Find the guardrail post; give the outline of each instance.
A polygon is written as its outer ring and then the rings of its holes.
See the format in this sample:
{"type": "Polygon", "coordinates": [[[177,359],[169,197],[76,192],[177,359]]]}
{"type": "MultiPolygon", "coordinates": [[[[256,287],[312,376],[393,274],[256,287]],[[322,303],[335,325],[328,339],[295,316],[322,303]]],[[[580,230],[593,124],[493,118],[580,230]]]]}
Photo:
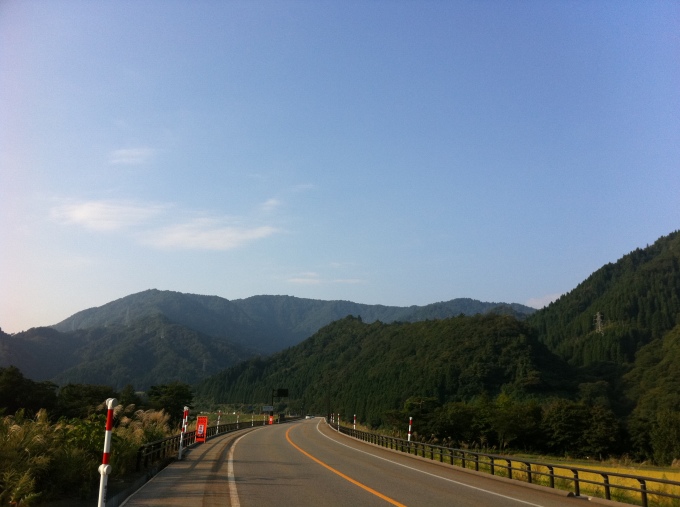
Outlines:
{"type": "Polygon", "coordinates": [[[642,507],[648,507],[647,491],[645,479],[638,478],[639,484],[640,482],[641,493],[642,507]]]}
{"type": "Polygon", "coordinates": [[[511,479],[512,479],[512,469],[513,471],[512,463],[511,459],[507,459],[504,461],[506,461],[508,466],[507,467],[508,478],[511,479]]]}
{"type": "Polygon", "coordinates": [[[549,465],[546,467],[548,468],[550,473],[549,476],[549,486],[554,489],[555,487],[554,467],[549,465]]]}
{"type": "Polygon", "coordinates": [[[571,469],[571,470],[573,474],[574,486],[574,491],[576,497],[580,496],[580,483],[577,469],[571,469]]]}
{"type": "Polygon", "coordinates": [[[528,483],[532,484],[532,472],[531,463],[525,463],[527,470],[528,483]]]}
{"type": "Polygon", "coordinates": [[[495,467],[494,458],[492,457],[490,457],[490,467],[491,475],[495,475],[495,467]]]}
{"type": "Polygon", "coordinates": [[[603,478],[603,482],[605,495],[605,499],[610,500],[611,500],[610,487],[609,479],[608,474],[604,473],[600,473],[600,474],[603,478]]]}

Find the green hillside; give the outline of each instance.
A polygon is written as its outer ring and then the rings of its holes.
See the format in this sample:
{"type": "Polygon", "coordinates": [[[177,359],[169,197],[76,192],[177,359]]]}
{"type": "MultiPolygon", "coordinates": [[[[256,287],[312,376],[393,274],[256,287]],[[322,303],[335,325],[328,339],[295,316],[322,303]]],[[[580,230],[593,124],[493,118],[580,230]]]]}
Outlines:
{"type": "Polygon", "coordinates": [[[224,298],[158,290],[154,289],[131,295],[106,304],[100,307],[88,309],[77,313],[52,327],[63,332],[115,325],[124,325],[143,317],[162,315],[171,321],[204,334],[219,338],[224,338],[262,353],[271,353],[299,343],[327,324],[350,315],[360,316],[367,322],[412,321],[494,311],[507,313],[508,309],[524,316],[534,313],[534,309],[519,304],[486,303],[469,299],[459,299],[423,306],[397,307],[392,306],[359,304],[348,301],[326,301],[284,296],[271,296],[265,295],[230,301],[224,298]]]}
{"type": "Polygon", "coordinates": [[[680,322],[680,231],[658,239],[653,245],[629,253],[616,262],[603,266],[570,292],[529,318],[529,322],[537,328],[540,340],[551,349],[574,365],[586,366],[597,362],[612,362],[619,365],[632,364],[639,349],[654,340],[659,340],[680,322]],[[598,312],[601,318],[601,327],[596,326],[598,312]]]}
{"type": "Polygon", "coordinates": [[[357,414],[361,419],[379,423],[387,411],[400,408],[407,399],[415,396],[436,398],[440,403],[467,400],[486,394],[494,396],[504,390],[518,396],[553,394],[574,388],[571,369],[539,343],[530,326],[512,317],[496,315],[482,315],[412,323],[365,323],[357,318],[349,317],[330,324],[299,345],[269,357],[253,359],[225,371],[201,383],[196,390],[197,398],[213,403],[240,401],[247,403],[267,402],[273,388],[287,386],[293,399],[307,410],[325,414],[330,402],[334,410],[357,414]]]}
{"type": "MultiPolygon", "coordinates": [[[[577,455],[627,454],[635,458],[667,465],[680,456],[680,249],[680,232],[675,232],[604,266],[550,306],[522,320],[498,314],[515,312],[512,307],[496,308],[491,314],[409,323],[403,316],[400,323],[367,322],[350,317],[324,327],[303,343],[273,356],[249,360],[202,382],[196,392],[204,404],[268,402],[272,388],[287,387],[290,391],[289,407],[321,413],[357,414],[360,421],[373,425],[399,426],[407,415],[415,412],[430,435],[481,445],[483,441],[504,447],[509,441],[535,451],[577,455]]],[[[415,312],[420,317],[437,315],[436,305],[415,312]]]]}
{"type": "Polygon", "coordinates": [[[118,389],[130,383],[138,389],[145,389],[152,385],[178,381],[193,384],[231,365],[253,356],[254,352],[225,340],[212,337],[171,322],[163,316],[152,316],[133,321],[128,325],[114,325],[62,333],[51,328],[35,328],[12,336],[8,335],[0,336],[0,367],[13,365],[18,367],[27,377],[36,380],[50,380],[62,385],[69,383],[102,384],[118,389]]]}

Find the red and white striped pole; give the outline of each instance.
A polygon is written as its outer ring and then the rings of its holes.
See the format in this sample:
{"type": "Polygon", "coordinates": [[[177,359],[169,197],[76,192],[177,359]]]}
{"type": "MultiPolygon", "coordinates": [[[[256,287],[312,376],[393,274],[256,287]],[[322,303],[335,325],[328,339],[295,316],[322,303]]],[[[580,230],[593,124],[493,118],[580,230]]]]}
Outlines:
{"type": "Polygon", "coordinates": [[[356,414],[354,414],[353,425],[353,429],[356,430],[356,414]]]}
{"type": "Polygon", "coordinates": [[[409,419],[408,434],[408,439],[409,443],[411,441],[412,431],[412,418],[410,415],[409,419]]]}
{"type": "Polygon", "coordinates": [[[221,415],[221,410],[219,410],[218,413],[217,424],[216,433],[219,434],[219,427],[221,415]]]}
{"type": "Polygon", "coordinates": [[[187,427],[188,415],[189,411],[189,407],[185,406],[184,408],[183,417],[182,429],[181,430],[179,446],[178,460],[182,460],[184,434],[185,434],[187,427]]]}
{"type": "Polygon", "coordinates": [[[98,507],[105,507],[108,476],[111,471],[111,467],[109,464],[110,451],[112,434],[113,420],[113,409],[118,405],[118,401],[113,398],[106,399],[107,411],[107,415],[105,431],[105,438],[102,462],[98,469],[101,477],[100,482],[100,486],[98,502],[98,507]]]}
{"type": "Polygon", "coordinates": [[[337,417],[337,430],[339,433],[340,429],[340,415],[338,412],[337,417]]]}

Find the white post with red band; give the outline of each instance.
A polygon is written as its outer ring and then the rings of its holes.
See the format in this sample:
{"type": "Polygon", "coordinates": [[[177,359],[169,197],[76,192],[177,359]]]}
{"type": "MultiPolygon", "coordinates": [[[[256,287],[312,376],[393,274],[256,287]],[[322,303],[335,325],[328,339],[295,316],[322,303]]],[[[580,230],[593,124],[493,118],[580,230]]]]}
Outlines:
{"type": "Polygon", "coordinates": [[[219,434],[219,429],[221,414],[221,410],[219,410],[218,413],[217,423],[216,434],[219,434]]]}
{"type": "Polygon", "coordinates": [[[105,438],[102,462],[98,469],[101,477],[100,482],[100,486],[98,502],[98,507],[105,507],[108,476],[111,472],[111,467],[109,463],[113,422],[113,409],[118,405],[118,401],[113,398],[106,399],[107,411],[107,415],[105,431],[105,438]]]}
{"type": "Polygon", "coordinates": [[[183,417],[182,429],[181,430],[179,446],[178,460],[182,460],[184,434],[185,434],[187,428],[187,424],[189,409],[186,405],[184,408],[183,417]]]}
{"type": "Polygon", "coordinates": [[[411,441],[412,431],[412,418],[410,415],[409,419],[408,434],[408,439],[409,443],[411,441]]]}
{"type": "Polygon", "coordinates": [[[356,414],[354,414],[353,425],[353,429],[356,430],[356,414]]]}

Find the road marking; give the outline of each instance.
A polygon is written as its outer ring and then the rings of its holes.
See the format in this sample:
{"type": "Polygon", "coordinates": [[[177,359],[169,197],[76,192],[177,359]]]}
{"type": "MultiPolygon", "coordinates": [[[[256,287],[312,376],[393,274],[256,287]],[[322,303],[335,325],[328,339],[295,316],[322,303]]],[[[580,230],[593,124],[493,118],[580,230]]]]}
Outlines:
{"type": "Polygon", "coordinates": [[[321,423],[321,419],[317,424],[317,430],[321,435],[335,443],[346,447],[353,450],[396,465],[436,478],[462,486],[493,495],[534,507],[544,507],[539,504],[532,503],[495,492],[490,491],[451,479],[434,474],[387,459],[345,444],[331,438],[320,431],[319,427],[321,423]]]}
{"type": "Polygon", "coordinates": [[[227,470],[228,482],[229,490],[230,502],[231,507],[240,507],[240,501],[238,495],[235,481],[234,470],[233,462],[234,450],[238,442],[249,433],[245,433],[233,442],[230,448],[228,455],[228,463],[227,470]]]}
{"type": "Polygon", "coordinates": [[[296,449],[303,454],[324,467],[348,481],[395,506],[400,507],[406,507],[406,506],[384,495],[335,469],[305,451],[295,444],[290,438],[289,434],[292,428],[292,427],[287,430],[285,435],[288,442],[296,449]]]}

